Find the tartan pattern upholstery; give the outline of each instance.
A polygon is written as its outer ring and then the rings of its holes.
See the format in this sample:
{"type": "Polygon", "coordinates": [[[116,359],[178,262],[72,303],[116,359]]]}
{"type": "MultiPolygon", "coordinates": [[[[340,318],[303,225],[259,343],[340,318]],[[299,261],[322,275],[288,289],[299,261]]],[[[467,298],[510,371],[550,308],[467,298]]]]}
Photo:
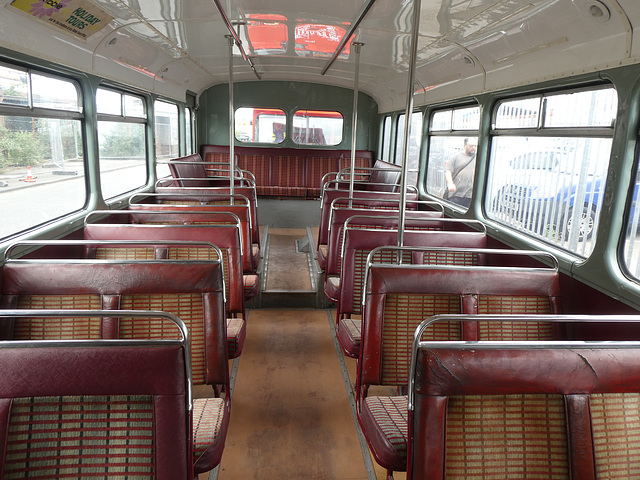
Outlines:
{"type": "MultiPolygon", "coordinates": [[[[385,312],[382,335],[382,384],[389,385],[407,385],[411,353],[413,333],[422,321],[427,317],[440,314],[453,314],[460,313],[461,309],[459,295],[427,295],[389,294],[386,299],[384,308],[385,312]]],[[[426,330],[423,339],[434,340],[459,340],[461,336],[461,327],[459,322],[438,322],[434,327],[426,330]]]]}
{"type": "MultiPolygon", "coordinates": [[[[478,322],[478,334],[480,339],[499,341],[500,340],[553,340],[553,329],[551,323],[547,322],[478,322]]],[[[551,305],[548,297],[528,296],[505,296],[479,295],[478,300],[478,314],[551,314],[551,305]]]]}
{"type": "Polygon", "coordinates": [[[219,398],[199,398],[194,400],[193,411],[193,438],[194,446],[193,455],[195,461],[208,447],[215,443],[220,434],[225,410],[224,400],[219,398]]]}
{"type": "Polygon", "coordinates": [[[266,155],[257,155],[248,154],[238,156],[238,164],[239,168],[252,172],[256,180],[257,193],[261,195],[261,188],[271,185],[270,170],[270,157],[266,155]]]}
{"type": "Polygon", "coordinates": [[[360,342],[362,331],[362,322],[360,318],[354,318],[344,318],[340,320],[340,324],[339,328],[344,329],[348,336],[354,341],[360,342]]]}
{"type": "MultiPolygon", "coordinates": [[[[168,205],[201,205],[201,202],[193,200],[181,200],[179,201],[171,199],[161,199],[157,201],[159,204],[168,205]]],[[[146,222],[149,223],[153,223],[151,222],[146,222]]],[[[162,222],[165,223],[169,223],[167,222],[162,222]]]]}
{"type": "MultiPolygon", "coordinates": [[[[243,319],[231,318],[227,318],[227,345],[229,358],[236,358],[241,352],[243,345],[242,339],[244,335],[245,327],[245,323],[243,319]]],[[[216,250],[211,248],[170,247],[168,253],[168,259],[195,260],[219,260],[216,250]]],[[[229,268],[228,251],[225,249],[221,249],[223,265],[223,270],[225,287],[228,292],[232,288],[229,276],[230,269],[229,268]]],[[[231,302],[225,302],[225,307],[228,315],[231,314],[230,310],[231,302]]]]}
{"type": "Polygon", "coordinates": [[[391,397],[379,396],[371,396],[364,399],[366,407],[369,411],[377,429],[381,432],[399,457],[400,457],[406,462],[407,455],[408,435],[408,402],[406,396],[395,396],[391,397]]]}
{"type": "MultiPolygon", "coordinates": [[[[215,261],[219,260],[216,249],[210,248],[186,247],[169,247],[168,252],[168,259],[183,260],[211,260],[215,261]]],[[[224,280],[225,287],[227,290],[230,288],[229,265],[228,253],[226,249],[221,249],[222,257],[224,280]]],[[[229,303],[225,303],[227,308],[229,303]]]]}
{"type": "MultiPolygon", "coordinates": [[[[355,259],[353,285],[353,299],[352,312],[355,314],[362,314],[362,294],[364,290],[364,279],[367,259],[370,252],[369,250],[355,250],[355,259]]],[[[393,263],[396,259],[395,253],[387,250],[380,250],[373,256],[372,260],[377,263],[393,263]]],[[[411,256],[410,252],[403,252],[401,260],[405,263],[411,263],[411,256]]]]}
{"type": "MultiPolygon", "coordinates": [[[[192,380],[194,384],[205,384],[205,355],[204,308],[202,294],[147,295],[138,294],[136,295],[123,295],[121,299],[121,309],[140,310],[164,311],[174,314],[183,320],[190,333],[192,380]]],[[[151,339],[176,338],[178,331],[174,326],[156,319],[124,319],[120,321],[120,338],[151,339]]]]}
{"type": "Polygon", "coordinates": [[[134,247],[128,246],[127,248],[109,247],[104,247],[98,246],[95,250],[95,258],[101,260],[146,260],[155,259],[155,249],[152,247],[134,247]]]}
{"type": "MultiPolygon", "coordinates": [[[[370,174],[370,172],[368,171],[359,176],[357,173],[357,168],[371,168],[371,162],[369,159],[356,156],[355,160],[356,174],[354,177],[354,181],[367,181],[370,174]]],[[[338,170],[342,170],[346,168],[351,166],[351,158],[350,156],[347,158],[340,158],[338,162],[338,170]]]]}
{"type": "Polygon", "coordinates": [[[423,255],[424,264],[431,265],[441,265],[464,266],[475,266],[479,265],[478,254],[458,251],[426,251],[423,255]]]}
{"type": "Polygon", "coordinates": [[[227,338],[228,358],[236,358],[240,354],[242,347],[242,338],[245,328],[245,321],[241,318],[227,318],[227,328],[226,330],[227,338]]]}
{"type": "Polygon", "coordinates": [[[154,479],[153,406],[151,396],[113,396],[63,396],[15,398],[11,407],[3,479],[32,478],[102,478],[114,476],[132,479],[154,479]]]}
{"type": "Polygon", "coordinates": [[[209,152],[204,155],[204,160],[205,162],[214,163],[229,163],[229,153],[209,152]]]}
{"type": "Polygon", "coordinates": [[[274,159],[274,178],[273,185],[280,187],[306,187],[303,164],[298,157],[282,156],[276,156],[274,159]]]}
{"type": "MultiPolygon", "coordinates": [[[[56,340],[80,338],[87,339],[101,339],[101,319],[97,317],[47,318],[33,318],[23,318],[15,319],[13,338],[17,340],[56,340]]],[[[101,297],[97,295],[19,295],[17,302],[17,308],[24,309],[66,309],[97,310],[101,309],[101,297]]]]}
{"type": "Polygon", "coordinates": [[[336,336],[339,344],[346,355],[352,358],[358,358],[361,350],[362,328],[362,322],[361,318],[346,317],[339,319],[336,328],[336,336]]]}
{"type": "Polygon", "coordinates": [[[445,468],[448,479],[563,479],[569,479],[568,462],[568,447],[564,401],[562,395],[531,394],[518,395],[470,395],[459,397],[453,396],[449,397],[446,431],[446,443],[445,468]]]}
{"type": "MultiPolygon", "coordinates": [[[[236,146],[235,151],[237,167],[252,173],[255,178],[257,195],[284,196],[292,196],[318,198],[322,192],[321,180],[326,173],[335,172],[351,164],[351,152],[345,150],[325,149],[283,148],[279,147],[271,148],[244,146],[236,146]]],[[[229,163],[228,146],[214,145],[201,145],[201,155],[205,162],[229,163]]],[[[373,151],[358,151],[355,161],[356,167],[371,167],[373,163],[373,151]]],[[[207,176],[220,175],[224,171],[224,176],[228,174],[223,165],[207,167],[207,176]]],[[[357,175],[358,179],[365,181],[369,176],[368,172],[362,175],[357,175]]]]}
{"type": "Polygon", "coordinates": [[[327,157],[307,157],[307,174],[306,183],[308,196],[319,197],[322,190],[321,182],[324,175],[329,172],[338,171],[338,163],[335,158],[327,157]]]}
{"type": "Polygon", "coordinates": [[[216,165],[204,165],[207,176],[229,176],[229,154],[227,153],[210,152],[205,155],[204,161],[216,165]]]}
{"type": "Polygon", "coordinates": [[[640,474],[640,393],[620,393],[598,394],[592,393],[590,397],[590,405],[592,424],[594,449],[597,478],[603,480],[638,478],[640,474]]]}

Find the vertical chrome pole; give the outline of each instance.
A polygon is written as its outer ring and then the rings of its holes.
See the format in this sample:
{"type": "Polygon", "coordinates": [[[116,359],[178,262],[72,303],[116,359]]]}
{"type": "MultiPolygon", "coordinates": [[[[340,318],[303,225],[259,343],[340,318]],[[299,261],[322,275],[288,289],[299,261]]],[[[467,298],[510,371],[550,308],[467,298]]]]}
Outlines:
{"type": "Polygon", "coordinates": [[[233,67],[233,55],[234,37],[231,35],[224,36],[228,39],[229,52],[228,57],[229,55],[229,157],[230,179],[230,188],[231,202],[233,205],[233,200],[235,181],[235,153],[234,144],[235,136],[234,132],[235,128],[234,92],[233,67]]]}
{"type": "MultiPolygon", "coordinates": [[[[354,96],[353,101],[352,124],[351,156],[351,167],[349,189],[349,197],[353,198],[355,169],[356,147],[357,122],[358,118],[357,111],[358,107],[359,87],[360,54],[363,43],[353,42],[352,47],[356,55],[354,82],[354,96]]],[[[349,205],[351,208],[352,202],[350,199],[349,205]]]]}
{"type": "Polygon", "coordinates": [[[409,139],[410,135],[411,117],[413,110],[413,94],[417,53],[417,49],[421,8],[421,0],[413,0],[413,19],[411,41],[411,54],[409,64],[409,76],[407,86],[407,103],[405,113],[405,125],[401,176],[401,192],[399,209],[398,240],[398,246],[403,246],[404,238],[404,230],[406,211],[406,182],[408,163],[409,139]]]}

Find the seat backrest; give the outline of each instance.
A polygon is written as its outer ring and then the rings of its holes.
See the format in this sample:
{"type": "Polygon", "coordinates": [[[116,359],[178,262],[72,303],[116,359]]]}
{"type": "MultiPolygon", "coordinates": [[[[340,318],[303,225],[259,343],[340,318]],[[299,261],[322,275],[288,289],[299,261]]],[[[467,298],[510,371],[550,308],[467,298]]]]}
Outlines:
{"type": "Polygon", "coordinates": [[[383,191],[392,192],[399,191],[399,186],[402,169],[400,165],[393,164],[379,159],[377,159],[374,166],[366,186],[366,189],[370,191],[383,191]]]}
{"type": "MultiPolygon", "coordinates": [[[[234,195],[233,199],[228,195],[210,195],[205,198],[189,198],[178,195],[163,195],[157,194],[143,198],[139,196],[133,196],[129,203],[129,210],[136,213],[132,215],[132,223],[149,223],[148,216],[138,215],[137,212],[143,212],[150,209],[155,212],[162,211],[191,213],[195,212],[230,213],[237,217],[241,228],[243,251],[243,264],[245,272],[255,272],[257,268],[257,262],[251,254],[253,248],[252,239],[252,218],[249,200],[241,195],[234,195]]],[[[184,223],[221,223],[214,217],[209,217],[213,220],[198,219],[184,220],[184,223]]],[[[222,223],[228,223],[228,219],[222,223]]]]}
{"type": "MultiPolygon", "coordinates": [[[[328,234],[331,212],[331,207],[335,199],[349,197],[350,193],[348,189],[340,189],[324,188],[320,204],[321,209],[318,236],[318,245],[326,245],[328,242],[328,234]]],[[[379,192],[355,191],[351,193],[353,198],[373,200],[380,199],[385,200],[387,204],[391,201],[400,202],[400,194],[389,192],[379,192]]],[[[413,193],[407,193],[406,200],[416,200],[418,196],[413,193]]]]}
{"type": "MultiPolygon", "coordinates": [[[[222,260],[226,295],[226,310],[229,317],[239,313],[246,319],[243,286],[243,273],[241,239],[238,227],[233,225],[190,224],[186,225],[162,224],[129,224],[91,223],[84,226],[84,239],[88,241],[111,241],[107,244],[89,243],[85,246],[86,258],[93,258],[103,260],[142,259],[201,260],[222,260]],[[135,243],[111,244],[117,241],[149,241],[152,247],[135,243]],[[218,257],[218,248],[221,254],[221,258],[218,257]],[[175,242],[163,244],[162,241],[175,242]],[[214,244],[217,248],[212,248],[214,244]]],[[[150,214],[148,218],[152,221],[154,214],[150,214]]],[[[137,219],[142,219],[145,215],[140,215],[137,219]]]]}
{"type": "MultiPolygon", "coordinates": [[[[558,271],[554,268],[506,268],[486,266],[464,266],[372,264],[367,267],[363,319],[362,352],[360,360],[358,380],[361,385],[406,385],[413,333],[422,320],[433,315],[469,313],[555,314],[560,313],[560,292],[558,271]]],[[[480,334],[476,322],[443,322],[427,332],[430,340],[476,340],[480,334]]],[[[525,332],[526,336],[512,339],[549,339],[556,333],[548,326],[539,331],[525,332]]],[[[521,333],[512,329],[511,333],[498,332],[504,339],[521,333]]]]}
{"type": "MultiPolygon", "coordinates": [[[[260,240],[258,210],[258,199],[255,185],[249,186],[240,185],[234,187],[234,195],[240,195],[247,198],[250,208],[252,235],[252,243],[260,245],[260,240]]],[[[183,195],[188,198],[202,198],[211,195],[230,195],[230,188],[227,186],[216,186],[218,187],[198,188],[166,187],[156,187],[156,193],[162,194],[179,195],[183,195]]]]}
{"type": "MultiPolygon", "coordinates": [[[[191,428],[192,418],[187,349],[177,330],[173,333],[178,340],[161,343],[145,340],[133,341],[126,344],[116,341],[62,341],[58,342],[8,341],[0,342],[0,368],[3,372],[0,384],[0,407],[3,478],[87,478],[121,476],[124,471],[140,479],[193,480],[191,428]]],[[[14,320],[22,312],[8,311],[14,320]]],[[[57,318],[45,318],[46,322],[56,323],[57,318]]],[[[99,317],[106,312],[89,313],[99,317]]],[[[159,318],[166,325],[167,318],[159,318]]]]}
{"type": "Polygon", "coordinates": [[[423,343],[417,348],[412,367],[415,373],[410,383],[409,420],[408,479],[469,478],[481,470],[485,479],[520,478],[632,478],[640,465],[637,413],[640,409],[640,358],[638,345],[623,347],[604,342],[568,343],[559,346],[528,348],[522,344],[503,345],[470,343],[456,346],[423,343]]]}
{"type": "MultiPolygon", "coordinates": [[[[340,277],[340,296],[337,308],[337,319],[346,316],[362,314],[362,296],[367,258],[370,252],[379,247],[396,243],[398,235],[397,229],[373,229],[364,221],[370,219],[353,217],[347,222],[344,232],[344,247],[341,254],[342,262],[340,277]]],[[[417,223],[408,220],[403,237],[404,246],[421,247],[441,247],[455,249],[449,254],[432,252],[429,256],[422,255],[412,259],[409,252],[408,263],[452,265],[478,265],[483,263],[482,255],[467,255],[456,250],[460,248],[484,248],[486,244],[486,235],[484,231],[472,232],[457,232],[422,229],[412,229],[412,224],[424,228],[423,222],[417,223]]],[[[380,253],[372,260],[379,263],[383,261],[392,262],[395,255],[380,253]]],[[[397,226],[396,220],[390,226],[397,226]]],[[[384,219],[370,218],[375,221],[384,219]]]]}
{"type": "MultiPolygon", "coordinates": [[[[372,200],[354,201],[351,205],[348,198],[338,198],[332,204],[331,208],[327,241],[327,254],[325,270],[325,277],[329,275],[339,275],[341,267],[341,256],[342,252],[344,224],[350,218],[356,216],[378,217],[399,216],[398,203],[394,201],[389,202],[381,200],[371,201],[372,200]]],[[[435,221],[444,215],[442,211],[432,210],[416,211],[417,203],[411,203],[408,209],[411,213],[412,218],[430,220],[423,228],[434,229],[442,229],[442,225],[435,221]]],[[[379,228],[393,228],[393,221],[382,219],[378,223],[379,228]]],[[[374,228],[376,221],[370,221],[369,225],[374,228]]]]}
{"type": "Polygon", "coordinates": [[[180,186],[185,187],[206,187],[210,185],[202,158],[198,153],[195,153],[190,155],[174,159],[168,162],[169,169],[173,177],[176,178],[180,186]]]}
{"type": "MultiPolygon", "coordinates": [[[[0,308],[43,309],[59,309],[148,310],[169,312],[182,319],[189,329],[191,345],[191,366],[193,383],[224,387],[229,385],[223,275],[221,261],[175,261],[165,260],[156,262],[115,260],[109,261],[83,260],[16,260],[8,259],[3,267],[3,287],[0,308]]],[[[2,333],[4,339],[45,339],[86,337],[89,330],[91,338],[158,339],[171,335],[162,324],[134,321],[128,318],[93,320],[63,319],[53,327],[44,328],[41,319],[35,317],[16,320],[13,324],[3,324],[2,333]]]]}

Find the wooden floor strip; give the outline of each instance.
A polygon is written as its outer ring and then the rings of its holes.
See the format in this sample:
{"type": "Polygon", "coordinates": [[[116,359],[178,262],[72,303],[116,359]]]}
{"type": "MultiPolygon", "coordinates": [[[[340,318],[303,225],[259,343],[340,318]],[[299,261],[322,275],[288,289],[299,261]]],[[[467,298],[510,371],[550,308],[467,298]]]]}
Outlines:
{"type": "Polygon", "coordinates": [[[265,291],[270,292],[278,291],[293,292],[303,291],[307,292],[314,291],[309,271],[309,266],[307,252],[296,252],[296,241],[308,235],[306,229],[270,229],[268,233],[268,253],[266,265],[266,278],[265,291]]]}
{"type": "Polygon", "coordinates": [[[262,309],[251,311],[248,316],[247,337],[243,353],[240,358],[233,396],[231,421],[224,453],[218,474],[219,480],[244,480],[251,479],[272,480],[290,479],[369,480],[359,440],[325,310],[275,310],[262,309]]]}

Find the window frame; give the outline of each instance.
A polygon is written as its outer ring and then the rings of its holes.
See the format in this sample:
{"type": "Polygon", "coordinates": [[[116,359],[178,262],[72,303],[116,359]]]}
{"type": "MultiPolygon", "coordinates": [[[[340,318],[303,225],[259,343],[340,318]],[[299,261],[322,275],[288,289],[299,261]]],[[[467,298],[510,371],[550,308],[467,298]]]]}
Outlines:
{"type": "MultiPolygon", "coordinates": [[[[103,178],[102,161],[98,153],[97,162],[98,164],[97,173],[100,178],[101,189],[100,194],[102,198],[105,202],[112,203],[116,202],[124,196],[128,195],[137,190],[144,188],[148,185],[151,170],[149,164],[149,108],[147,96],[141,93],[136,93],[107,84],[102,84],[97,88],[95,97],[96,101],[96,127],[98,132],[100,123],[105,122],[129,124],[142,125],[144,133],[144,164],[146,169],[145,182],[128,190],[122,191],[114,195],[105,195],[103,178]],[[98,109],[97,99],[99,90],[105,90],[110,92],[114,92],[120,95],[120,114],[100,113],[98,109]],[[128,115],[125,107],[125,96],[135,97],[141,99],[144,110],[144,117],[134,116],[128,115]]],[[[99,132],[96,137],[98,152],[100,148],[100,137],[99,132]]]]}
{"type": "MultiPolygon", "coordinates": [[[[77,79],[60,74],[50,72],[45,69],[41,69],[16,65],[5,62],[0,62],[0,66],[26,74],[28,91],[26,105],[6,104],[0,104],[0,117],[22,117],[36,119],[71,121],[79,121],[78,132],[82,138],[82,178],[84,178],[84,201],[78,202],[78,206],[37,223],[33,223],[23,228],[19,226],[18,229],[0,237],[0,243],[4,243],[18,236],[43,227],[77,214],[88,207],[91,201],[88,181],[89,171],[87,167],[87,153],[85,133],[85,110],[83,102],[84,97],[82,86],[77,79]],[[31,78],[34,74],[41,77],[45,77],[68,83],[74,87],[77,95],[77,109],[50,108],[39,106],[34,106],[33,97],[33,87],[31,78]]],[[[29,214],[25,215],[29,219],[29,214]]]]}
{"type": "MultiPolygon", "coordinates": [[[[581,139],[585,141],[607,139],[613,142],[616,123],[616,108],[612,113],[612,120],[609,126],[546,126],[547,108],[547,99],[560,96],[584,92],[594,92],[602,90],[611,90],[618,103],[618,93],[614,84],[607,82],[601,82],[569,88],[559,88],[522,95],[502,97],[495,102],[491,114],[491,123],[489,131],[489,144],[492,150],[488,152],[486,170],[487,176],[484,188],[482,206],[485,218],[497,223],[503,228],[511,229],[554,248],[557,248],[571,255],[586,259],[593,253],[593,246],[602,208],[602,200],[599,200],[593,230],[593,237],[589,242],[579,239],[574,246],[564,234],[564,220],[560,225],[556,225],[556,230],[560,228],[561,234],[554,233],[550,237],[526,228],[516,228],[498,218],[492,208],[490,195],[492,164],[494,151],[498,138],[519,137],[547,139],[581,139]],[[497,119],[501,106],[515,100],[525,100],[538,99],[539,108],[537,122],[533,125],[521,127],[513,126],[501,128],[497,126],[497,119]]],[[[603,196],[607,180],[606,174],[611,158],[610,149],[604,181],[600,181],[599,191],[587,192],[591,203],[594,195],[603,196]]]]}
{"type": "MultiPolygon", "coordinates": [[[[445,189],[444,180],[444,167],[447,159],[442,160],[442,172],[433,172],[432,168],[438,168],[431,165],[432,139],[439,137],[445,137],[449,138],[458,137],[462,139],[469,137],[480,138],[480,130],[481,104],[477,103],[466,103],[432,108],[425,113],[425,119],[428,114],[428,124],[426,127],[426,146],[427,150],[426,159],[426,169],[423,182],[424,191],[428,194],[438,198],[439,201],[444,201],[447,205],[454,206],[454,208],[462,208],[446,200],[438,193],[429,190],[429,178],[440,177],[443,183],[442,188],[445,189]],[[472,110],[477,109],[478,122],[475,129],[458,127],[455,123],[455,112],[465,110],[472,110]],[[433,126],[435,115],[443,112],[450,112],[448,127],[435,129],[433,126]]],[[[423,131],[425,131],[424,118],[423,120],[423,131]]],[[[474,190],[476,180],[474,177],[474,190]]]]}
{"type": "MultiPolygon", "coordinates": [[[[291,139],[294,145],[306,147],[336,147],[344,141],[345,123],[344,114],[337,110],[325,110],[302,108],[297,108],[291,115],[290,121],[287,115],[287,125],[291,125],[292,132],[291,139]],[[323,144],[309,143],[301,143],[297,142],[295,132],[296,126],[294,123],[296,116],[299,112],[323,112],[328,114],[335,113],[339,114],[341,123],[340,132],[340,141],[336,143],[327,143],[323,144]]],[[[324,118],[321,116],[316,116],[316,118],[324,118]]],[[[336,117],[331,117],[327,116],[326,118],[338,118],[336,117]]],[[[323,133],[324,135],[324,128],[323,133]]]]}

